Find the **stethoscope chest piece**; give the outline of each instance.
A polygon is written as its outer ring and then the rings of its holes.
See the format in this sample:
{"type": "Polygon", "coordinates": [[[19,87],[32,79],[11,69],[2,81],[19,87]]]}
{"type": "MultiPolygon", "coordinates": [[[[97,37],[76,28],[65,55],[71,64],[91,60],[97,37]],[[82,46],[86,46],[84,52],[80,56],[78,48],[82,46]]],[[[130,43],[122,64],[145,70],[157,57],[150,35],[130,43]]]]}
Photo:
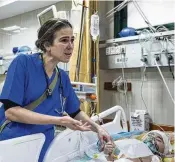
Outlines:
{"type": "Polygon", "coordinates": [[[46,91],[47,95],[47,96],[51,96],[52,94],[52,90],[49,88],[48,87],[46,91]]]}

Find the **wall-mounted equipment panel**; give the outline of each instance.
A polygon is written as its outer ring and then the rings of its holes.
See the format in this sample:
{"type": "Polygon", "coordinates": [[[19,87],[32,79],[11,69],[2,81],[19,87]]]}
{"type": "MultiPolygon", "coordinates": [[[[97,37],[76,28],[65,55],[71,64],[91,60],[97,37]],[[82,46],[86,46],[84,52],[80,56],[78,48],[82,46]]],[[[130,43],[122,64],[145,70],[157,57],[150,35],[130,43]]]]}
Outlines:
{"type": "Polygon", "coordinates": [[[100,48],[100,68],[103,69],[110,69],[123,68],[121,67],[128,68],[136,68],[141,67],[145,64],[148,67],[155,67],[155,59],[159,65],[162,66],[169,66],[169,63],[172,67],[174,64],[174,51],[175,53],[174,44],[174,31],[167,31],[165,32],[155,33],[151,35],[148,40],[148,38],[144,38],[144,39],[139,36],[135,36],[123,38],[114,39],[106,41],[105,46],[105,47],[100,48]]]}

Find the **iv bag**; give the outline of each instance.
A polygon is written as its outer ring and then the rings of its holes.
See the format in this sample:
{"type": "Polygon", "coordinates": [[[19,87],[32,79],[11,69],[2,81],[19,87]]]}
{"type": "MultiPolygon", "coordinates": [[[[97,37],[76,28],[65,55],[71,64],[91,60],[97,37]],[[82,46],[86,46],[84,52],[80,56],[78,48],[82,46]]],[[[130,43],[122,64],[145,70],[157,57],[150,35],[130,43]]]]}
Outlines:
{"type": "Polygon", "coordinates": [[[91,33],[93,40],[96,40],[98,35],[99,35],[99,16],[97,14],[93,14],[91,17],[91,33]]]}

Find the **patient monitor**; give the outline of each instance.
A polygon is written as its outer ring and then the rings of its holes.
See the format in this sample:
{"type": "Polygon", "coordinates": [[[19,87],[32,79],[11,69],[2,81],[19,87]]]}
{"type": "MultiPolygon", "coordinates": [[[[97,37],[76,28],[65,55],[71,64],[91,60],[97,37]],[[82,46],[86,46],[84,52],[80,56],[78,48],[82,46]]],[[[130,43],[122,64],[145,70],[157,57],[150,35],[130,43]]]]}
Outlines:
{"type": "Polygon", "coordinates": [[[57,10],[55,5],[53,5],[47,8],[37,15],[38,20],[40,24],[41,25],[42,25],[47,21],[53,18],[58,18],[57,10]]]}

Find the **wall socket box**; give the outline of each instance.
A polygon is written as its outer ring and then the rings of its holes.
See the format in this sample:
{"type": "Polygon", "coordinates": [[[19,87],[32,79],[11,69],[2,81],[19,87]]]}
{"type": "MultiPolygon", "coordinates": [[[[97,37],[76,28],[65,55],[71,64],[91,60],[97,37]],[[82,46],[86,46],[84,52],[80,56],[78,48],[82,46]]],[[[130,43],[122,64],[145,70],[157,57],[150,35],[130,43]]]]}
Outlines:
{"type": "Polygon", "coordinates": [[[120,46],[115,46],[107,47],[106,50],[106,55],[112,55],[125,54],[126,50],[126,47],[122,45],[120,46]]]}

